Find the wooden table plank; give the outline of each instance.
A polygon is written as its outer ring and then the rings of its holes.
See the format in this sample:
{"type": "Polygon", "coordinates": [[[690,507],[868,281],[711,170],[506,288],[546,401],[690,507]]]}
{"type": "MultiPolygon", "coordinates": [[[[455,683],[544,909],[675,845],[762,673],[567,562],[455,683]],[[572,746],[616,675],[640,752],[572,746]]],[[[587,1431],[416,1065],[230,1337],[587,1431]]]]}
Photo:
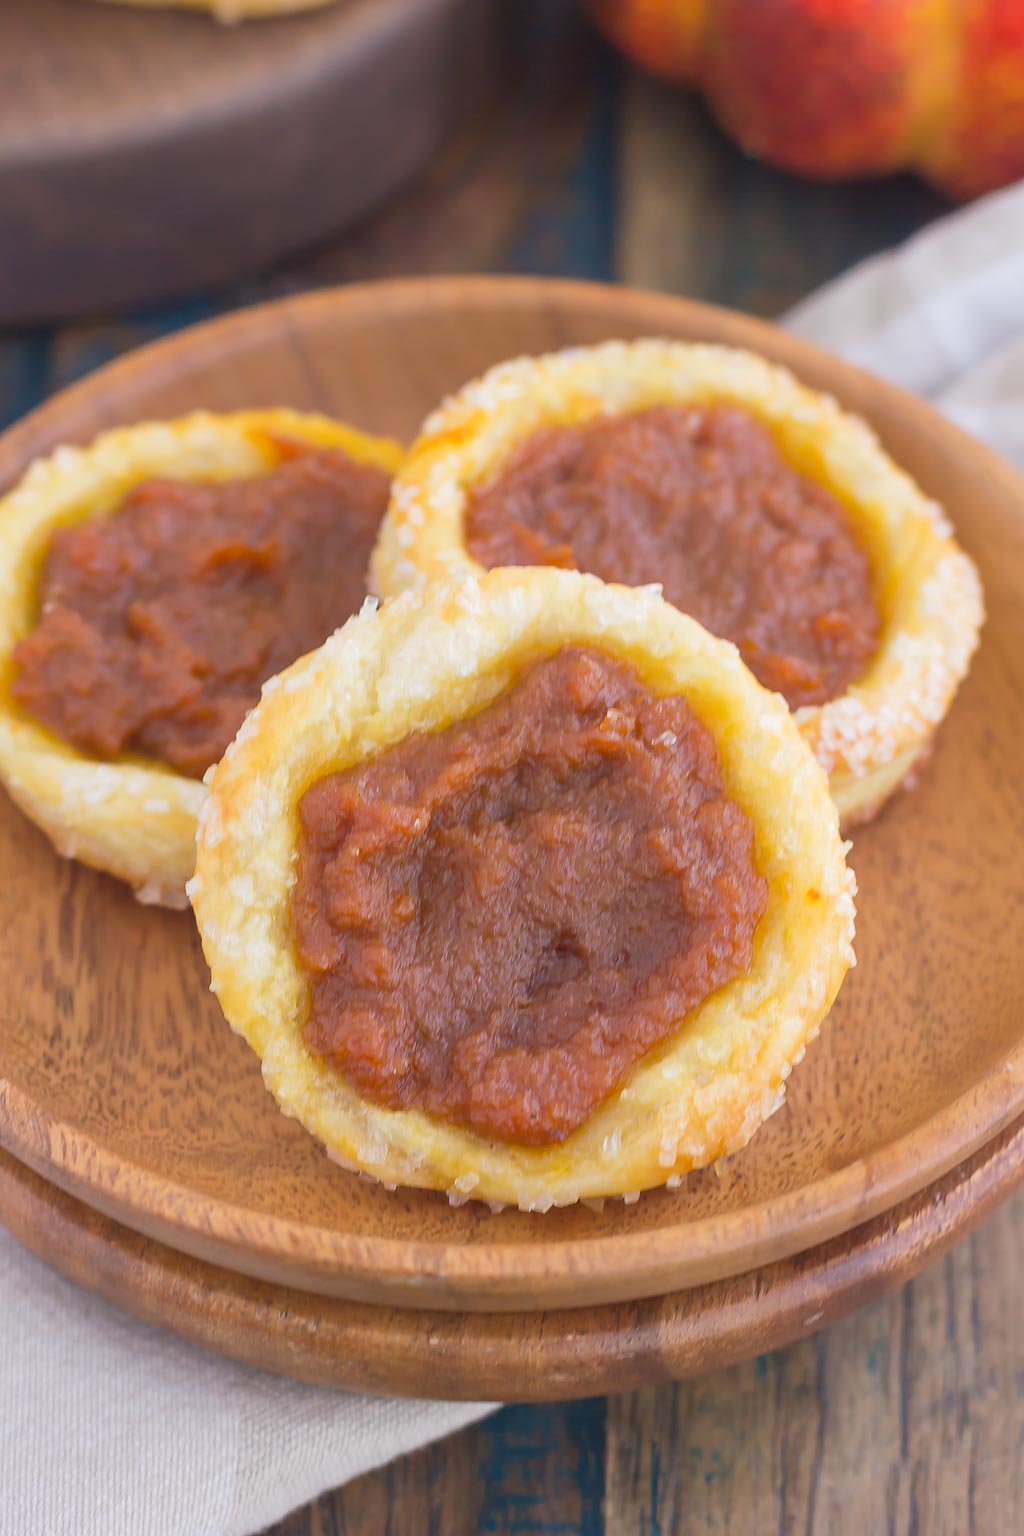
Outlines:
{"type": "Polygon", "coordinates": [[[44,334],[33,333],[0,341],[0,430],[44,398],[49,391],[50,367],[50,338],[44,334]]]}
{"type": "Polygon", "coordinates": [[[274,1527],[273,1536],[362,1536],[370,1532],[388,1536],[471,1536],[482,1528],[488,1492],[479,1476],[480,1447],[478,1431],[474,1429],[400,1460],[332,1494],[327,1495],[274,1527]]]}
{"type": "Polygon", "coordinates": [[[939,1536],[1010,1536],[1024,1525],[1024,1331],[1019,1324],[1019,1279],[1024,1263],[1024,1194],[1018,1193],[991,1221],[910,1284],[820,1334],[771,1356],[702,1379],[610,1400],[608,1409],[606,1530],[677,1533],[681,1536],[740,1536],[769,1531],[795,1536],[820,1536],[824,1533],[918,1533],[939,1536]]]}
{"type": "MultiPolygon", "coordinates": [[[[940,1481],[954,1485],[948,1497],[933,1496],[927,1506],[937,1529],[968,1530],[962,1497],[954,1497],[963,1480],[963,1459],[940,1455],[944,1399],[906,1391],[912,1372],[948,1368],[949,1305],[935,1309],[951,1288],[963,1312],[965,1263],[985,1274],[986,1291],[998,1311],[1000,1283],[988,1280],[984,1233],[901,1294],[794,1348],[717,1376],[609,1400],[605,1458],[606,1502],[600,1529],[610,1533],[735,1532],[931,1531],[921,1514],[925,1486],[940,1481]]],[[[896,242],[945,208],[940,198],[910,178],[851,188],[799,184],[749,162],[722,138],[694,99],[631,75],[613,99],[620,127],[613,273],[621,279],[774,315],[864,254],[896,242]]],[[[1016,1423],[1009,1425],[994,1456],[1000,1470],[985,1498],[989,1523],[976,1528],[999,1533],[999,1509],[1023,1507],[1007,1482],[1016,1478],[1016,1423]]],[[[477,1513],[478,1531],[510,1530],[500,1475],[477,1513]]],[[[349,1500],[372,1498],[385,1473],[349,1488],[349,1500]]],[[[540,1530],[558,1530],[562,1509],[549,1498],[540,1530]]],[[[462,1534],[456,1503],[441,1530],[462,1534]]],[[[460,1440],[430,1454],[460,1460],[460,1440]]],[[[1011,1246],[1024,1226],[1000,1217],[1011,1246]]],[[[973,1396],[981,1383],[961,1376],[956,1390],[973,1396]]],[[[999,1270],[1004,1285],[1013,1272],[1012,1258],[999,1270]]]]}

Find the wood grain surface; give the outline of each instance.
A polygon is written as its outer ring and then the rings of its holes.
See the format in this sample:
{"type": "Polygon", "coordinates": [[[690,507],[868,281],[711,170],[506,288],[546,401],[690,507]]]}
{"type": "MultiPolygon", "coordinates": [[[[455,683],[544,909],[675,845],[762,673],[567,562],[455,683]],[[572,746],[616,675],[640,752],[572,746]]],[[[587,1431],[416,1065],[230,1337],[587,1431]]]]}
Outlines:
{"type": "Polygon", "coordinates": [[[339,1301],[257,1281],[184,1257],[83,1205],[0,1152],[0,1219],[21,1241],[72,1278],[148,1322],[171,1327],[183,1337],[250,1364],[322,1385],[447,1399],[521,1401],[556,1400],[625,1389],[709,1371],[808,1335],[920,1270],[990,1212],[1024,1174],[1024,1118],[944,1178],[882,1216],[802,1255],[735,1278],[645,1301],[547,1312],[455,1314],[339,1301]]]}
{"type": "Polygon", "coordinates": [[[484,1309],[593,1304],[657,1294],[752,1269],[846,1231],[942,1175],[1024,1109],[1024,1023],[1015,1002],[1024,983],[1024,956],[1004,915],[1024,911],[1024,870],[1011,851],[1024,840],[1024,807],[1015,789],[1019,744],[1012,706],[1024,666],[1024,617],[1017,599],[1024,487],[1011,470],[921,404],[760,323],[668,298],[571,283],[460,278],[410,280],[307,295],[209,324],[112,365],[30,415],[0,442],[0,483],[9,483],[34,454],[118,422],[173,415],[190,407],[280,403],[323,409],[368,429],[407,437],[445,392],[503,356],[617,335],[664,334],[745,344],[780,360],[866,415],[927,490],[940,495],[983,572],[989,607],[988,637],[918,792],[899,797],[856,840],[860,960],[824,1034],[792,1081],[787,1107],[740,1156],[639,1202],[532,1215],[449,1205],[433,1193],[386,1191],[339,1171],[263,1091],[256,1059],[227,1030],[211,997],[190,917],[141,909],[110,879],[62,862],[8,804],[0,810],[0,838],[15,877],[0,892],[9,966],[0,1057],[0,1141],[23,1161],[118,1220],[204,1260],[309,1291],[406,1305],[484,1309]]]}
{"type": "Polygon", "coordinates": [[[497,0],[346,0],[321,11],[230,29],[203,15],[96,6],[79,0],[3,0],[0,32],[0,322],[18,323],[151,302],[243,276],[347,225],[391,193],[434,152],[445,135],[480,107],[499,79],[503,20],[497,0]]]}
{"type": "MultiPolygon", "coordinates": [[[[866,1530],[896,1536],[1016,1536],[1024,1523],[1024,1331],[1018,1325],[1019,1277],[1024,1260],[1024,1194],[1018,1192],[996,1216],[920,1277],[811,1339],[697,1381],[556,1408],[520,1407],[321,1499],[283,1524],[275,1536],[311,1536],[386,1530],[396,1536],[558,1533],[562,1536],[745,1536],[766,1530],[786,1536],[861,1536],[866,1530]]],[[[522,260],[547,270],[568,270],[586,260],[586,270],[775,314],[858,258],[904,237],[943,209],[939,198],[909,178],[840,188],[798,183],[756,165],[723,139],[698,103],[631,73],[618,74],[614,129],[607,132],[607,59],[584,63],[572,83],[599,90],[581,134],[579,95],[565,88],[562,135],[542,116],[552,154],[536,153],[532,166],[543,166],[529,217],[545,225],[546,240],[498,253],[475,222],[471,261],[522,260]],[[681,238],[675,220],[680,202],[688,204],[691,238],[681,238]],[[610,190],[602,173],[612,149],[619,168],[610,190]],[[562,157],[580,133],[575,157],[562,157]]],[[[409,205],[380,223],[371,245],[350,241],[321,258],[318,271],[365,271],[390,251],[399,226],[414,249],[439,260],[436,231],[409,205]]],[[[504,179],[495,155],[493,175],[473,184],[477,209],[504,179]]],[[[530,154],[530,134],[523,130],[516,153],[530,154]]]]}

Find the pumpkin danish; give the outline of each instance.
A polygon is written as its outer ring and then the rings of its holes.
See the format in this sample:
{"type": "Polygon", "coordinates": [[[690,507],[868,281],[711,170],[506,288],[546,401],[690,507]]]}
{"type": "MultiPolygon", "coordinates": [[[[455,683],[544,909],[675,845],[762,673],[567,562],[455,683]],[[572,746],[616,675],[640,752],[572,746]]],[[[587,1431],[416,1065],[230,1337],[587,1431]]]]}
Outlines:
{"type": "Polygon", "coordinates": [[[787,699],[801,731],[827,772],[844,821],[867,818],[922,758],[970,662],[982,616],[980,585],[973,565],[956,544],[942,513],[888,457],[865,425],[756,355],[716,346],[641,340],[504,363],[462,390],[427,421],[395,484],[371,570],[376,591],[385,597],[430,578],[454,578],[496,566],[552,565],[584,569],[611,581],[660,584],[667,599],[734,644],[761,682],[787,699]]]}
{"type": "Polygon", "coordinates": [[[220,416],[205,413],[110,431],[84,449],[65,447],[35,465],[0,505],[0,778],[21,808],[46,831],[59,851],[122,877],[146,900],[185,905],[184,884],[193,867],[196,817],[205,795],[202,776],[223,752],[268,677],[319,643],[364,600],[366,566],[401,449],[321,417],[271,409],[220,416]]]}
{"type": "Polygon", "coordinates": [[[632,1196],[740,1148],[781,1101],[788,1073],[820,1026],[852,961],[853,885],[826,780],[781,700],[760,686],[735,653],[650,590],[606,585],[589,575],[541,568],[503,571],[405,596],[358,617],[271,683],[214,772],[200,820],[196,871],[189,889],[214,987],[228,1021],[260,1054],[267,1088],[343,1164],[381,1180],[539,1210],[605,1194],[632,1196]]]}

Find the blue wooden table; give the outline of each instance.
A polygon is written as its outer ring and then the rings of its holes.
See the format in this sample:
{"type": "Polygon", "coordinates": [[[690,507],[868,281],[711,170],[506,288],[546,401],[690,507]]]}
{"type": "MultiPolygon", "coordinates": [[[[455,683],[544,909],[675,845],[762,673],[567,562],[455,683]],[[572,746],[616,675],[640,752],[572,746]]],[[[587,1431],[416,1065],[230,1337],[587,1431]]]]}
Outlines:
{"type": "MultiPolygon", "coordinates": [[[[1018,1276],[1024,1266],[1024,1202],[1018,1197],[984,1230],[903,1291],[814,1339],[702,1381],[559,1407],[517,1407],[323,1499],[277,1526],[277,1536],[509,1533],[581,1536],[686,1533],[982,1532],[996,1536],[1023,1528],[1024,1330],[1015,1327],[1018,1276]]],[[[523,69],[488,117],[447,149],[403,198],[327,249],[223,292],[126,318],[100,317],[58,328],[0,336],[0,423],[9,423],[50,393],[131,346],[228,308],[315,285],[406,272],[492,270],[565,274],[663,288],[772,316],[865,254],[897,241],[945,209],[940,197],[910,178],[839,188],[802,184],[751,163],[724,140],[695,101],[632,75],[601,47],[571,10],[552,2],[523,69]]]]}

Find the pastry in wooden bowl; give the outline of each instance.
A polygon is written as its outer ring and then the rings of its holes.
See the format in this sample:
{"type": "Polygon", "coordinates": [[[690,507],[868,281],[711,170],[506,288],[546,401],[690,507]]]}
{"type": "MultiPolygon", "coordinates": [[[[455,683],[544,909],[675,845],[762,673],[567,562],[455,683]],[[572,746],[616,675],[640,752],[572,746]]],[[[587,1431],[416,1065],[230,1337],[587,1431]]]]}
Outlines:
{"type": "Polygon", "coordinates": [[[44,829],[60,852],[120,876],[145,900],[184,906],[184,884],[193,867],[196,818],[206,792],[201,779],[234,734],[268,676],[323,641],[364,599],[366,565],[401,449],[322,417],[265,409],[219,416],[206,413],[109,431],[85,448],[64,447],[35,464],[0,506],[0,779],[23,810],[44,829]]]}
{"type": "Polygon", "coordinates": [[[734,644],[762,683],[786,697],[803,734],[825,769],[844,822],[867,818],[924,756],[970,662],[983,614],[979,580],[941,511],[888,457],[866,425],[755,354],[718,346],[639,340],[507,362],[464,388],[427,421],[395,484],[372,567],[375,589],[385,597],[434,577],[456,577],[503,565],[575,566],[612,581],[660,584],[667,599],[734,644]]]}
{"type": "Polygon", "coordinates": [[[507,569],[403,597],[360,616],[270,684],[212,776],[190,893],[215,991],[229,1022],[261,1055],[266,1085],[341,1164],[377,1178],[535,1210],[659,1186],[742,1146],[782,1101],[786,1078],[825,1018],[853,956],[854,889],[826,780],[781,699],[761,687],[734,651],[648,589],[612,586],[572,571],[507,569]]]}

